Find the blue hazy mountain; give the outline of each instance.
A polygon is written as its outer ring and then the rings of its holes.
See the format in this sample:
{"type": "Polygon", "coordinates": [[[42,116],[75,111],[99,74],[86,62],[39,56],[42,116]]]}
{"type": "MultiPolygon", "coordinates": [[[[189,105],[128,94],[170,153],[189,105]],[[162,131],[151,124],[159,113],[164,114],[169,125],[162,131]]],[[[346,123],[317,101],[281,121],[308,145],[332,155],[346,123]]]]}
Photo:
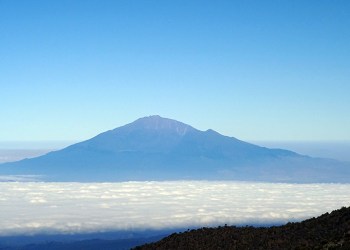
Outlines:
{"type": "Polygon", "coordinates": [[[329,159],[313,158],[295,153],[287,150],[265,148],[242,141],[235,138],[222,135],[212,130],[201,131],[183,123],[158,116],[149,116],[137,120],[129,124],[100,134],[90,139],[50,153],[39,157],[0,165],[0,175],[38,175],[42,180],[53,181],[112,181],[145,180],[203,179],[214,180],[234,180],[284,182],[350,182],[350,164],[329,159]]]}

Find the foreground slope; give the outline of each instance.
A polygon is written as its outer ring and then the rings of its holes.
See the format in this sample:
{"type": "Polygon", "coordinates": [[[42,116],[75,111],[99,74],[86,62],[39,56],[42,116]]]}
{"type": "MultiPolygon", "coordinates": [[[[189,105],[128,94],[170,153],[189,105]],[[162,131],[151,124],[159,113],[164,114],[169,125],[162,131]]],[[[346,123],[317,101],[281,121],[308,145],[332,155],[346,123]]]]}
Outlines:
{"type": "Polygon", "coordinates": [[[91,139],[39,157],[0,165],[0,175],[36,175],[43,180],[52,181],[117,181],[140,180],[206,179],[287,182],[350,182],[350,164],[327,159],[318,159],[300,155],[291,151],[261,147],[222,135],[212,130],[201,131],[183,123],[158,116],[142,117],[130,124],[102,133],[91,139]]]}
{"type": "Polygon", "coordinates": [[[289,223],[283,226],[266,228],[242,227],[235,227],[227,226],[215,228],[204,228],[171,235],[155,243],[144,245],[134,249],[145,250],[179,249],[183,250],[190,249],[249,249],[259,250],[272,249],[276,250],[285,249],[341,249],[346,250],[350,249],[350,208],[345,208],[328,213],[316,218],[309,219],[299,223],[289,223]]]}

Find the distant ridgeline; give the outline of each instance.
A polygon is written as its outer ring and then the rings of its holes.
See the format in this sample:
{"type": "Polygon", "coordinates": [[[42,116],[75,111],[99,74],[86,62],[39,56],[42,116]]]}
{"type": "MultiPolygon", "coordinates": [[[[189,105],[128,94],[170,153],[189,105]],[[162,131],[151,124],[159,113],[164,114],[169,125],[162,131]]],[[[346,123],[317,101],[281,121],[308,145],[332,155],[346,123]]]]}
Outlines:
{"type": "Polygon", "coordinates": [[[315,182],[333,182],[350,183],[350,163],[327,159],[304,156],[288,150],[265,148],[242,141],[235,138],[222,135],[212,130],[201,131],[183,123],[158,116],[149,116],[137,120],[129,124],[100,134],[88,140],[70,146],[61,150],[52,152],[39,157],[8,163],[0,164],[0,175],[23,176],[29,175],[45,181],[94,181],[103,182],[107,181],[154,180],[177,180],[181,179],[202,180],[227,180],[306,183],[315,182]]]}

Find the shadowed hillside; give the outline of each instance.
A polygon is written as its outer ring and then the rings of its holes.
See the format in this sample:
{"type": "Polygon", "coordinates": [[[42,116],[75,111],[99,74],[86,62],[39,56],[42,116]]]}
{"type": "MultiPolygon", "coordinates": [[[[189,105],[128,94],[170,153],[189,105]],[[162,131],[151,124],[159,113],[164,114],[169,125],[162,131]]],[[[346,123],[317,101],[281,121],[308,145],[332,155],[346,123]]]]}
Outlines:
{"type": "Polygon", "coordinates": [[[266,228],[242,227],[227,226],[215,228],[204,228],[171,235],[155,243],[143,245],[134,249],[137,250],[162,250],[179,249],[183,250],[198,249],[250,249],[255,250],[272,249],[276,250],[285,249],[335,249],[350,250],[350,207],[348,208],[342,208],[331,213],[324,214],[317,218],[309,219],[299,223],[289,223],[283,226],[266,228]]]}

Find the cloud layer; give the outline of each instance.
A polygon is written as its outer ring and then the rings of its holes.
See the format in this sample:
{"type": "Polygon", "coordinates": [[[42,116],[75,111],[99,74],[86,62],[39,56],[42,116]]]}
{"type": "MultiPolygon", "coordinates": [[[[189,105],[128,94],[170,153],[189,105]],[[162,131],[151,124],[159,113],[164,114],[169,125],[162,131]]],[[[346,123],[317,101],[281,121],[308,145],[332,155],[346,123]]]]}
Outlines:
{"type": "Polygon", "coordinates": [[[17,183],[6,182],[0,183],[0,235],[54,233],[74,233],[101,232],[115,230],[161,229],[185,227],[210,226],[229,224],[239,224],[284,223],[288,221],[297,221],[319,215],[344,206],[350,206],[350,184],[281,184],[238,182],[188,181],[173,181],[169,182],[132,182],[110,183],[17,183]]]}

